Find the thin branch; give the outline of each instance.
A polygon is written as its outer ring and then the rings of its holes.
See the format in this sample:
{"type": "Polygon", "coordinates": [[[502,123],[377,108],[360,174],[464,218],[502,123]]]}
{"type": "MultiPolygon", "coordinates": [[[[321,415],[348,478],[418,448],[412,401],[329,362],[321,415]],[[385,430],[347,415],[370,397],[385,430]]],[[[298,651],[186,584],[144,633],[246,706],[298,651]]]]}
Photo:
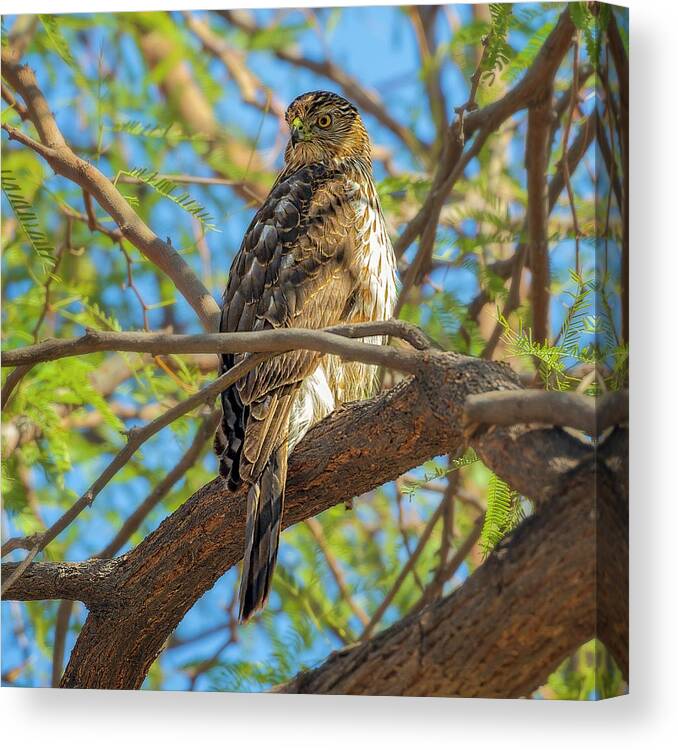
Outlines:
{"type": "MultiPolygon", "coordinates": [[[[580,232],[575,204],[574,194],[570,178],[570,173],[567,155],[570,133],[575,110],[578,102],[579,48],[578,34],[576,35],[573,45],[573,60],[572,67],[574,79],[571,91],[571,99],[568,112],[563,129],[562,144],[562,169],[571,212],[575,236],[575,271],[580,274],[580,232]]],[[[545,339],[537,337],[537,341],[545,339]]]]}
{"type": "Polygon", "coordinates": [[[26,108],[21,102],[16,99],[11,91],[3,84],[1,84],[1,95],[3,100],[12,108],[16,111],[22,121],[26,121],[30,117],[26,108]]]}
{"type": "MultiPolygon", "coordinates": [[[[409,266],[405,275],[394,313],[397,316],[401,310],[411,289],[419,282],[429,269],[434,246],[439,217],[443,202],[442,200],[439,205],[431,209],[430,215],[422,233],[420,243],[415,257],[409,266]]],[[[447,195],[457,180],[462,177],[466,168],[473,158],[477,156],[490,134],[489,130],[483,129],[478,133],[471,146],[457,162],[446,183],[444,191],[447,195]]]]}
{"type": "Polygon", "coordinates": [[[382,601],[365,628],[360,638],[361,641],[368,639],[380,621],[401,587],[407,577],[414,567],[429,540],[437,522],[441,516],[445,505],[444,500],[437,507],[431,516],[426,526],[412,555],[407,562],[402,568],[394,583],[382,601]]]}
{"type": "Polygon", "coordinates": [[[14,390],[23,378],[32,368],[32,364],[17,366],[8,376],[2,387],[0,395],[0,407],[3,411],[7,405],[14,390]]]}
{"type": "Polygon", "coordinates": [[[133,244],[153,263],[170,278],[196,312],[207,329],[216,330],[220,316],[219,306],[209,292],[177,251],[168,242],[164,242],[148,227],[114,186],[95,166],[78,157],[67,144],[31,69],[18,63],[11,51],[2,48],[2,75],[12,87],[24,100],[30,118],[39,134],[40,142],[36,141],[17,129],[6,124],[1,125],[12,140],[16,140],[42,156],[57,173],[73,181],[94,197],[101,206],[116,222],[127,239],[133,244]]]}
{"type": "MultiPolygon", "coordinates": [[[[529,107],[525,154],[525,163],[527,175],[527,200],[526,223],[529,261],[532,274],[531,286],[532,318],[533,335],[537,342],[549,341],[549,311],[551,278],[548,245],[547,169],[549,155],[547,149],[552,122],[551,109],[552,88],[546,87],[543,98],[529,107]]],[[[563,169],[567,171],[567,145],[563,152],[563,169]]]]}
{"type": "Polygon", "coordinates": [[[436,61],[435,38],[435,28],[440,6],[411,6],[405,10],[410,18],[419,50],[420,67],[424,75],[424,79],[431,116],[436,128],[436,146],[440,148],[447,125],[447,115],[448,107],[441,79],[441,61],[436,61]]]}
{"type": "Polygon", "coordinates": [[[351,610],[364,626],[368,625],[369,619],[367,614],[354,599],[338,562],[328,544],[323,531],[322,526],[316,518],[312,518],[306,519],[305,523],[311,534],[321,550],[342,597],[346,602],[351,610]]]}
{"type": "Polygon", "coordinates": [[[233,130],[228,131],[221,124],[208,97],[202,89],[186,60],[176,56],[176,42],[171,30],[156,28],[151,29],[137,21],[138,41],[141,52],[149,68],[159,76],[158,84],[167,104],[178,117],[189,133],[210,142],[210,148],[205,157],[208,164],[217,174],[229,178],[235,177],[233,184],[235,192],[244,200],[259,205],[266,197],[268,188],[264,181],[248,180],[248,165],[253,164],[256,174],[267,172],[256,151],[256,143],[252,146],[234,136],[233,130]]]}
{"type": "Polygon", "coordinates": [[[134,280],[132,269],[132,260],[129,254],[125,248],[121,240],[119,247],[123,255],[126,264],[127,272],[127,278],[126,287],[132,291],[138,301],[141,311],[144,331],[149,331],[149,324],[148,313],[150,308],[145,301],[137,285],[134,280]]]}
{"type": "MultiPolygon", "coordinates": [[[[617,168],[615,160],[605,129],[605,125],[602,119],[597,118],[596,138],[611,183],[611,187],[620,211],[623,209],[622,197],[622,186],[617,173],[617,168]]],[[[611,119],[611,109],[608,104],[607,108],[608,118],[611,119]]]]}
{"type": "MultiPolygon", "coordinates": [[[[209,385],[184,401],[179,403],[151,422],[141,428],[135,428],[129,432],[127,442],[90,487],[50,528],[37,536],[37,540],[26,557],[2,583],[1,593],[3,594],[13,586],[39,552],[68,527],[82,511],[91,505],[99,493],[108,483],[127,463],[139,447],[159,431],[196,407],[213,398],[230,385],[237,381],[270,355],[262,354],[252,354],[243,359],[209,385]]],[[[9,540],[7,544],[16,547],[16,540],[9,540]]]]}
{"type": "Polygon", "coordinates": [[[59,688],[59,684],[63,671],[63,665],[65,650],[65,641],[68,631],[70,620],[75,603],[73,600],[60,600],[58,608],[55,623],[54,643],[52,653],[51,687],[59,688]]]}
{"type": "Polygon", "coordinates": [[[303,349],[342,356],[349,359],[387,366],[405,372],[417,372],[422,357],[414,351],[353,341],[349,339],[383,335],[402,338],[420,350],[430,347],[431,341],[417,328],[401,321],[387,321],[334,326],[320,331],[309,329],[282,328],[253,332],[219,333],[191,335],[137,332],[112,332],[87,329],[85,334],[79,338],[47,340],[38,344],[3,352],[2,366],[19,366],[105,351],[136,352],[157,355],[167,354],[244,353],[261,352],[278,353],[296,349],[303,349]]]}
{"type": "Polygon", "coordinates": [[[544,87],[550,85],[570,44],[574,28],[568,9],[564,10],[553,30],[543,45],[529,69],[518,84],[500,99],[481,109],[465,113],[463,121],[463,141],[459,136],[457,120],[451,124],[433,181],[432,187],[417,215],[410,221],[393,247],[399,258],[424,230],[434,214],[438,217],[451,187],[451,176],[462,153],[464,141],[469,139],[473,133],[481,129],[493,132],[504,121],[540,97],[544,87]]]}
{"type": "Polygon", "coordinates": [[[202,44],[203,49],[222,62],[231,77],[239,89],[242,100],[246,103],[265,113],[272,113],[284,124],[285,108],[269,87],[265,86],[262,82],[246,65],[245,55],[237,51],[222,38],[212,31],[209,25],[198,18],[192,13],[185,10],[182,14],[188,28],[193,32],[202,44]]]}
{"type": "MultiPolygon", "coordinates": [[[[332,81],[363,111],[372,115],[386,128],[396,135],[411,151],[418,155],[425,155],[429,149],[428,144],[424,143],[407,127],[397,122],[386,109],[376,93],[366,90],[362,84],[329,59],[318,61],[305,57],[293,48],[273,49],[273,54],[279,59],[298,67],[304,68],[332,81]]],[[[232,25],[251,36],[262,30],[247,12],[234,10],[216,11],[232,25]]]]}
{"type": "MultiPolygon", "coordinates": [[[[396,498],[398,514],[398,525],[402,541],[408,556],[411,557],[414,551],[411,547],[409,538],[405,526],[403,514],[403,494],[401,488],[401,476],[395,483],[396,498]]],[[[412,574],[419,589],[423,591],[423,585],[420,577],[415,569],[412,574]]]]}
{"type": "Polygon", "coordinates": [[[459,476],[458,471],[448,475],[446,485],[443,491],[443,505],[441,536],[438,554],[438,564],[433,577],[422,591],[420,602],[430,601],[440,595],[446,579],[444,572],[447,565],[454,532],[455,501],[457,488],[459,484],[459,476]]]}
{"type": "Polygon", "coordinates": [[[201,454],[206,441],[211,437],[222,414],[219,410],[215,410],[204,418],[199,427],[191,444],[180,460],[160,482],[155,486],[151,492],[125,521],[113,538],[95,557],[102,558],[110,558],[117,554],[122,547],[138,529],[148,515],[197,461],[201,454]]]}
{"type": "Polygon", "coordinates": [[[471,530],[456,551],[452,558],[438,571],[436,576],[425,590],[420,599],[409,612],[407,616],[419,612],[439,595],[444,584],[452,578],[471,552],[480,537],[486,515],[482,512],[475,521],[471,530]]]}
{"type": "Polygon", "coordinates": [[[622,336],[623,341],[628,342],[629,338],[629,185],[629,60],[616,21],[615,14],[611,12],[607,30],[610,51],[613,59],[619,82],[620,115],[619,122],[619,140],[621,147],[622,175],[622,252],[621,275],[622,336]]]}
{"type": "MultiPolygon", "coordinates": [[[[509,291],[501,314],[506,318],[520,305],[520,285],[523,269],[526,263],[528,246],[526,242],[520,242],[517,246],[513,257],[510,278],[509,291]]],[[[598,114],[594,111],[581,126],[568,152],[567,160],[568,168],[572,172],[592,142],[595,133],[598,120],[598,114]]],[[[549,184],[548,191],[547,216],[551,213],[564,187],[563,160],[549,184]]],[[[503,328],[498,320],[481,354],[484,359],[491,357],[500,339],[503,328]]],[[[527,226],[525,221],[523,233],[527,232],[527,226]]]]}
{"type": "MultiPolygon", "coordinates": [[[[156,176],[158,180],[167,180],[177,184],[192,184],[204,186],[225,186],[232,187],[239,186],[241,187],[249,184],[243,181],[236,180],[214,176],[201,176],[182,173],[158,173],[156,176]]],[[[147,184],[139,178],[128,174],[120,174],[117,180],[117,184],[147,184]]],[[[259,196],[248,196],[252,199],[259,199],[259,196]]]]}
{"type": "Polygon", "coordinates": [[[34,343],[38,343],[40,329],[50,308],[50,294],[52,284],[57,277],[56,276],[66,249],[71,249],[71,242],[70,238],[71,232],[71,220],[67,218],[67,235],[66,242],[60,246],[56,254],[54,266],[47,276],[44,286],[45,296],[43,305],[33,330],[33,337],[34,343]]]}

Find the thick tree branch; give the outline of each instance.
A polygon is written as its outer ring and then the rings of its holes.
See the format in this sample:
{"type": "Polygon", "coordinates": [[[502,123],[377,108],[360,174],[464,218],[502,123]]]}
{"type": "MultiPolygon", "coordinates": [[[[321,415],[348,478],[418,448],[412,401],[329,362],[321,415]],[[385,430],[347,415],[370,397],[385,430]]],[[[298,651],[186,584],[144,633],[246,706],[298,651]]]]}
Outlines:
{"type": "MultiPolygon", "coordinates": [[[[308,434],[291,457],[284,523],[285,527],[382,484],[438,454],[460,452],[465,444],[464,411],[468,395],[496,390],[520,390],[517,376],[505,365],[431,351],[427,353],[428,362],[414,378],[372,400],[349,405],[331,415],[308,434]]],[[[228,495],[220,478],[201,489],[133,551],[115,561],[115,593],[109,592],[105,609],[94,605],[62,681],[63,686],[138,687],[166,639],[191,606],[242,555],[245,517],[245,495],[228,495]]],[[[534,499],[538,507],[562,490],[564,478],[591,459],[592,449],[560,430],[516,426],[477,431],[470,441],[485,463],[520,492],[534,499]]],[[[8,590],[6,599],[29,592],[8,590]]],[[[623,460],[616,471],[623,472],[623,460]]]]}
{"type": "Polygon", "coordinates": [[[578,393],[552,391],[526,390],[518,392],[494,392],[470,396],[466,403],[466,415],[469,423],[493,424],[506,426],[521,423],[534,423],[565,426],[582,431],[592,436],[597,437],[610,427],[628,422],[628,391],[611,392],[595,398],[578,393]]]}
{"type": "MultiPolygon", "coordinates": [[[[72,523],[92,503],[107,484],[126,464],[142,444],[166,426],[198,406],[212,399],[272,354],[272,349],[249,354],[212,383],[168,410],[141,428],[136,428],[130,432],[126,443],[86,492],[44,532],[30,537],[9,539],[4,548],[3,555],[17,548],[29,549],[27,557],[3,580],[1,590],[3,594],[11,588],[40,552],[72,523]]],[[[341,355],[345,358],[383,365],[405,372],[417,372],[425,361],[425,356],[398,350],[391,347],[359,343],[347,339],[352,336],[395,333],[422,345],[426,338],[418,329],[398,321],[338,326],[331,330],[343,331],[346,338],[335,333],[290,329],[274,331],[274,340],[291,333],[302,346],[305,339],[310,340],[310,349],[341,355]]],[[[83,338],[59,343],[61,353],[82,354],[107,342],[106,347],[122,351],[147,351],[149,340],[157,344],[158,335],[162,341],[164,334],[133,333],[124,334],[93,331],[88,331],[83,338]]],[[[207,334],[189,339],[206,339],[212,342],[230,334],[207,334]]],[[[54,350],[40,350],[41,345],[35,345],[38,356],[54,356],[54,350]]],[[[242,342],[242,334],[235,334],[236,350],[242,342]]],[[[251,352],[257,352],[256,340],[246,348],[251,352]]],[[[245,338],[259,337],[260,333],[246,333],[245,338]]],[[[181,341],[185,336],[171,336],[170,339],[181,341]]]]}
{"type": "MultiPolygon", "coordinates": [[[[51,599],[79,600],[90,606],[105,606],[106,600],[115,587],[115,577],[121,558],[114,560],[90,560],[83,562],[35,562],[30,565],[11,587],[7,596],[3,595],[3,599],[13,599],[27,601],[51,599]]],[[[21,563],[2,563],[2,579],[8,578],[16,573],[21,563]]]]}
{"type": "MultiPolygon", "coordinates": [[[[628,514],[625,493],[607,464],[608,454],[582,463],[577,471],[566,475],[548,504],[500,544],[487,561],[454,593],[389,628],[371,640],[336,653],[318,668],[301,674],[274,692],[301,693],[486,697],[528,697],[569,653],[591,638],[598,637],[607,645],[624,673],[628,674],[627,638],[628,634],[628,547],[627,534],[628,514]],[[592,491],[597,476],[598,495],[592,491]],[[604,530],[598,538],[596,528],[604,530]],[[603,551],[598,543],[605,539],[603,551]]],[[[615,454],[620,446],[610,446],[615,454]]]]}
{"type": "Polygon", "coordinates": [[[168,276],[197,313],[207,330],[217,330],[220,314],[219,307],[212,296],[181,256],[169,243],[161,240],[142,220],[108,178],[93,165],[77,156],[66,143],[46,100],[38,85],[33,71],[27,66],[19,64],[10,50],[2,48],[2,75],[12,87],[24,100],[28,114],[39,135],[39,143],[22,132],[6,124],[2,126],[7,132],[9,137],[32,149],[46,160],[55,172],[73,181],[94,197],[101,206],[115,221],[125,236],[146,257],[168,276]]]}

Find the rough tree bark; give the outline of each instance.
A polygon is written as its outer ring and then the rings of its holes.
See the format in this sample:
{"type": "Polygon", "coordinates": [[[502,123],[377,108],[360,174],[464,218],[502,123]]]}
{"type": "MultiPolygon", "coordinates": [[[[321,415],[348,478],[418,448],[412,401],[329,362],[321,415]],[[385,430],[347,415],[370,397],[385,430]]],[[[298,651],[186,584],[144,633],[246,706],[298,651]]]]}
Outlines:
{"type": "MultiPolygon", "coordinates": [[[[553,488],[550,503],[502,541],[487,562],[459,589],[414,616],[407,617],[369,641],[333,654],[321,667],[301,674],[274,692],[330,694],[487,697],[525,697],[545,681],[563,656],[596,635],[604,641],[626,674],[627,666],[628,609],[624,609],[628,583],[627,505],[617,475],[605,464],[609,455],[584,461],[574,472],[565,474],[560,485],[553,488]],[[605,530],[604,541],[596,534],[596,524],[605,530]],[[597,480],[598,495],[591,491],[597,480]]],[[[609,444],[616,452],[623,451],[624,434],[618,433],[609,444]]]]}
{"type": "MultiPolygon", "coordinates": [[[[490,468],[537,504],[538,514],[455,594],[475,606],[436,604],[421,617],[435,617],[436,607],[453,606],[452,627],[495,621],[498,611],[491,595],[485,598],[486,610],[472,592],[478,575],[485,581],[511,581],[516,590],[529,586],[564,606],[548,605],[530,625],[538,628],[527,638],[527,631],[508,648],[526,662],[532,661],[533,650],[548,633],[549,648],[540,655],[529,686],[524,670],[518,670],[512,691],[537,688],[547,662],[552,670],[576,646],[597,634],[589,609],[578,610],[588,575],[588,594],[593,602],[592,521],[585,502],[592,494],[592,448],[560,429],[529,425],[475,429],[465,424],[465,403],[470,394],[521,388],[516,374],[504,365],[432,350],[416,376],[375,399],[345,406],[313,429],[292,455],[284,527],[378,486],[438,454],[457,454],[469,441],[490,468]],[[580,586],[563,597],[561,587],[569,581],[580,586]],[[498,566],[502,577],[494,579],[489,565],[498,566]],[[538,562],[549,558],[549,550],[555,554],[546,568],[538,562]],[[556,531],[567,538],[549,541],[556,531]],[[575,635],[554,638],[572,628],[575,635]],[[515,543],[518,563],[512,563],[515,543]],[[523,567],[525,578],[514,574],[523,567]]],[[[82,594],[76,594],[73,580],[46,563],[31,567],[7,594],[7,598],[71,597],[83,599],[91,611],[72,654],[61,684],[65,687],[138,688],[171,632],[198,598],[241,557],[244,534],[245,500],[242,494],[228,494],[219,478],[202,488],[133,551],[109,562],[103,577],[101,560],[78,564],[72,575],[83,575],[82,594]]],[[[603,497],[625,509],[622,442],[614,443],[614,460],[604,462],[612,490],[603,497]]],[[[413,674],[402,666],[412,653],[396,650],[390,665],[401,677],[400,692],[417,691],[413,674]]],[[[620,550],[618,568],[605,568],[617,591],[625,588],[619,569],[627,558],[620,550]]],[[[606,619],[618,623],[621,634],[626,633],[628,617],[623,611],[606,619]]],[[[387,679],[382,669],[383,683],[374,692],[396,692],[392,676],[387,679]]],[[[620,665],[626,664],[622,636],[618,648],[608,643],[620,665]]],[[[501,671],[506,656],[497,648],[492,664],[501,671]]],[[[489,682],[478,694],[493,694],[489,682]]],[[[447,695],[456,691],[455,683],[449,682],[447,695]]],[[[618,523],[623,538],[626,522],[618,523]]]]}

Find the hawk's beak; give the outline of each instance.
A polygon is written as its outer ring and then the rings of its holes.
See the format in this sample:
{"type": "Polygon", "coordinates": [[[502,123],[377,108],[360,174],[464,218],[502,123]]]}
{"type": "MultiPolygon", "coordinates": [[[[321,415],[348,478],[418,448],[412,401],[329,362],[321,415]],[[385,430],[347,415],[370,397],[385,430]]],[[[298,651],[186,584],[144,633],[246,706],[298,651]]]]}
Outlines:
{"type": "Polygon", "coordinates": [[[302,121],[299,117],[295,117],[291,124],[291,141],[293,146],[295,146],[301,141],[305,141],[309,139],[309,135],[302,121]]]}

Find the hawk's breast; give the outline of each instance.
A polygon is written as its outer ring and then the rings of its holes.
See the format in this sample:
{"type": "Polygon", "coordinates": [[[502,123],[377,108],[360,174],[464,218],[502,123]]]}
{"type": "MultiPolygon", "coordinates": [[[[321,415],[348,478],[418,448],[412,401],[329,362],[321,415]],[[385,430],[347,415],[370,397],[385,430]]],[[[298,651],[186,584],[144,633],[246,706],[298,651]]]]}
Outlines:
{"type": "MultiPolygon", "coordinates": [[[[396,302],[396,260],[374,184],[370,176],[363,176],[357,187],[354,205],[356,226],[356,239],[351,271],[355,280],[352,306],[347,315],[347,322],[363,322],[387,320],[392,317],[396,302]]],[[[377,367],[357,362],[347,362],[333,356],[327,364],[330,385],[338,402],[355,400],[372,395],[376,381],[377,367]]],[[[384,337],[371,337],[366,339],[367,343],[381,344],[386,343],[384,337]]]]}
{"type": "MultiPolygon", "coordinates": [[[[372,178],[369,174],[362,173],[349,180],[347,192],[353,196],[351,208],[353,219],[347,230],[355,233],[350,244],[353,248],[349,268],[354,283],[350,307],[346,310],[345,322],[365,322],[390,319],[393,314],[396,302],[396,261],[372,178]]],[[[341,403],[362,399],[372,395],[376,381],[377,367],[363,363],[342,361],[339,357],[328,355],[322,358],[313,374],[304,380],[294,404],[290,420],[290,450],[312,425],[323,419],[341,403]]],[[[381,337],[366,338],[369,343],[382,344],[386,341],[381,337]]]]}

